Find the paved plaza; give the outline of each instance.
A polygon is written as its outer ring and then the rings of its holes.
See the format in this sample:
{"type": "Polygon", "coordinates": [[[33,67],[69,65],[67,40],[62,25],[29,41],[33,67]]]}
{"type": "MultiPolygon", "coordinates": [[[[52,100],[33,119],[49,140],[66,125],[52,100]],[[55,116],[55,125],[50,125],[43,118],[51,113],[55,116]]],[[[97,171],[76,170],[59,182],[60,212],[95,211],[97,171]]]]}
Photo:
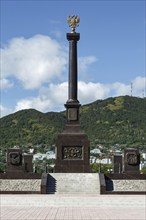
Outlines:
{"type": "Polygon", "coordinates": [[[146,195],[84,195],[68,194],[56,195],[58,194],[52,195],[6,195],[2,194],[1,197],[1,220],[63,220],[123,220],[146,220],[146,195]]]}

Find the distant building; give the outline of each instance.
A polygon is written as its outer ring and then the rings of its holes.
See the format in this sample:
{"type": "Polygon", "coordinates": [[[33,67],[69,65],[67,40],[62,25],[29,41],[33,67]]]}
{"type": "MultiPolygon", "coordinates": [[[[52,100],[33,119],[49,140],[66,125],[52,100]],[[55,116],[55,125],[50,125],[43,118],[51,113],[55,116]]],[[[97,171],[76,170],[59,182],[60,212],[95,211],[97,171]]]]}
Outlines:
{"type": "Polygon", "coordinates": [[[44,158],[49,159],[55,159],[55,153],[53,151],[49,151],[45,154],[38,153],[33,155],[33,160],[39,159],[37,160],[43,160],[44,158]]]}
{"type": "Polygon", "coordinates": [[[96,148],[94,150],[93,148],[90,152],[90,154],[100,154],[98,155],[102,154],[100,150],[101,149],[96,148]]]}
{"type": "Polygon", "coordinates": [[[145,161],[146,159],[146,153],[142,153],[142,156],[145,161]]]}
{"type": "Polygon", "coordinates": [[[112,164],[112,159],[108,157],[107,158],[103,158],[101,161],[102,164],[112,164]]]}
{"type": "Polygon", "coordinates": [[[97,158],[95,162],[97,163],[106,164],[111,164],[112,163],[112,159],[108,157],[106,157],[101,159],[97,158]]]}
{"type": "Polygon", "coordinates": [[[42,159],[46,158],[46,154],[36,153],[38,154],[34,154],[33,156],[33,160],[39,159],[37,160],[44,160],[42,159]]]}
{"type": "Polygon", "coordinates": [[[96,157],[94,156],[90,156],[90,164],[95,163],[96,163],[96,157]]]}
{"type": "Polygon", "coordinates": [[[56,157],[55,153],[53,154],[46,154],[46,158],[49,159],[55,159],[56,157]]]}

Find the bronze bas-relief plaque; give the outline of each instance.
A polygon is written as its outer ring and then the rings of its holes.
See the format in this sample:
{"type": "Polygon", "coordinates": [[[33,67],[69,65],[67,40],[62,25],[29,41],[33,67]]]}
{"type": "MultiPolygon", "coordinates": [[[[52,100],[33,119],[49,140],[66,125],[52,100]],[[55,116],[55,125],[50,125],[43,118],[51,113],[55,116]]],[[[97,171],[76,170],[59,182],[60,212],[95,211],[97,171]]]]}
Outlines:
{"type": "Polygon", "coordinates": [[[9,155],[10,159],[10,163],[13,165],[20,165],[22,162],[22,157],[20,153],[18,152],[10,152],[9,155]]]}
{"type": "Polygon", "coordinates": [[[82,160],[83,158],[83,151],[82,146],[63,146],[62,151],[63,160],[64,159],[66,160],[70,159],[68,160],[73,159],[78,159],[82,160]]]}
{"type": "Polygon", "coordinates": [[[129,165],[136,165],[138,162],[138,157],[136,153],[134,152],[130,152],[126,154],[126,160],[129,165]]]}

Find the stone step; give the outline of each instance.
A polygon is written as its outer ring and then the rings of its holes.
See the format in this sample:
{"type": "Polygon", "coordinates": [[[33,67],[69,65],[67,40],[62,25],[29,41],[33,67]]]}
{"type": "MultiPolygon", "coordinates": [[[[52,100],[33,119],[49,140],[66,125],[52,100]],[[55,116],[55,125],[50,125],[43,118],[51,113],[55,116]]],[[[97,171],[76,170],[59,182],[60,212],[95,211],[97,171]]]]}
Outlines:
{"type": "Polygon", "coordinates": [[[47,192],[50,193],[55,193],[59,194],[66,193],[79,193],[100,194],[100,188],[99,175],[94,173],[53,173],[48,175],[48,181],[47,192]]]}

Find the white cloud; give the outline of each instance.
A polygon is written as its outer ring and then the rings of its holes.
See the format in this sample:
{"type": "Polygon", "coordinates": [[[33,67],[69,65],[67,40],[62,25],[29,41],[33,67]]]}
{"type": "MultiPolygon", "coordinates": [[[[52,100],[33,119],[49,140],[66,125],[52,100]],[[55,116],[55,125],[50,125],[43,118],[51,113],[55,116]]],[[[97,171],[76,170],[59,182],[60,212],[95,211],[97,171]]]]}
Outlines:
{"type": "MultiPolygon", "coordinates": [[[[44,87],[40,89],[38,97],[33,97],[25,99],[19,100],[15,109],[15,111],[21,110],[22,109],[34,108],[38,110],[43,112],[50,111],[57,111],[64,110],[64,105],[68,99],[67,95],[68,91],[68,84],[69,83],[66,82],[59,84],[50,84],[48,88],[44,87]]],[[[89,103],[98,99],[104,99],[108,94],[110,89],[105,85],[98,83],[93,83],[91,82],[87,83],[80,81],[79,80],[78,86],[79,100],[81,104],[89,103]]]]}
{"type": "MultiPolygon", "coordinates": [[[[16,38],[11,40],[8,45],[1,49],[1,58],[2,64],[1,73],[2,77],[1,82],[1,88],[6,89],[15,86],[10,80],[14,77],[21,82],[24,88],[23,91],[23,98],[24,96],[25,89],[37,89],[38,95],[21,99],[18,100],[16,106],[11,107],[11,109],[5,106],[5,103],[1,108],[2,116],[23,109],[34,108],[38,110],[43,112],[52,111],[57,111],[64,110],[64,104],[67,100],[68,90],[68,83],[64,81],[63,73],[68,72],[67,70],[68,56],[67,49],[63,47],[56,41],[47,36],[40,35],[36,35],[31,38],[27,39],[21,38],[16,38]],[[60,79],[60,83],[53,83],[56,79],[60,79]],[[48,87],[45,85],[48,84],[48,87]]],[[[83,57],[79,57],[79,64],[78,64],[80,80],[78,83],[78,98],[81,104],[85,104],[94,101],[98,99],[104,99],[110,96],[131,95],[131,83],[132,81],[133,93],[132,91],[133,96],[138,96],[142,97],[142,92],[145,91],[146,81],[146,77],[141,77],[139,76],[134,79],[128,84],[118,82],[114,82],[110,84],[95,83],[86,81],[85,77],[89,70],[89,66],[97,61],[97,58],[94,56],[87,56],[83,57]]],[[[88,79],[89,81],[89,74],[88,79]]]]}
{"type": "Polygon", "coordinates": [[[115,96],[130,95],[131,95],[131,85],[129,84],[127,85],[123,83],[117,82],[114,83],[110,85],[109,85],[111,90],[113,90],[113,92],[115,95],[115,96]]]}
{"type": "Polygon", "coordinates": [[[0,88],[3,89],[7,89],[12,87],[13,85],[14,84],[7,79],[3,78],[4,79],[0,79],[0,88]]]}
{"type": "Polygon", "coordinates": [[[24,109],[28,109],[32,108],[36,109],[40,111],[45,111],[50,105],[51,104],[49,98],[47,101],[44,97],[43,99],[43,96],[40,96],[36,97],[32,97],[27,99],[23,99],[19,101],[18,101],[16,106],[15,111],[18,111],[24,109]]]}
{"type": "Polygon", "coordinates": [[[123,83],[117,82],[110,85],[111,89],[113,88],[115,96],[126,95],[131,95],[131,92],[133,96],[137,96],[142,97],[142,94],[145,92],[146,88],[146,77],[143,77],[139,76],[137,77],[133,80],[132,80],[130,84],[127,84],[129,85],[123,83]],[[130,90],[132,89],[132,91],[130,90]],[[131,87],[132,85],[132,88],[131,87]]]}
{"type": "Polygon", "coordinates": [[[6,107],[2,105],[0,105],[0,117],[2,117],[6,115],[8,115],[14,112],[13,111],[11,108],[6,107]]]}
{"type": "Polygon", "coordinates": [[[97,58],[94,56],[87,56],[83,57],[79,57],[79,68],[81,72],[86,72],[87,69],[89,65],[97,61],[97,58]]]}
{"type": "MultiPolygon", "coordinates": [[[[59,84],[55,84],[51,83],[48,87],[42,87],[39,91],[39,92],[38,96],[34,97],[29,97],[24,99],[20,99],[17,103],[15,109],[9,109],[5,107],[3,107],[3,115],[9,114],[11,113],[19,110],[33,108],[38,110],[42,112],[57,111],[65,110],[64,105],[68,99],[67,95],[68,95],[68,82],[64,82],[59,84]]],[[[126,84],[118,82],[113,83],[109,84],[105,84],[89,82],[87,83],[79,80],[78,85],[78,98],[81,104],[86,104],[95,101],[99,99],[104,99],[108,97],[113,97],[123,95],[131,95],[131,84],[126,84]]],[[[137,88],[133,91],[133,95],[142,97],[142,89],[145,89],[145,85],[144,83],[146,79],[145,77],[137,77],[132,81],[133,83],[133,87],[137,88]]]]}
{"type": "Polygon", "coordinates": [[[68,86],[67,82],[63,82],[65,83],[57,84],[50,84],[48,88],[46,87],[41,88],[37,97],[32,97],[24,99],[18,101],[16,107],[15,106],[15,111],[21,110],[22,109],[26,109],[33,108],[43,112],[50,111],[56,111],[63,110],[64,108],[63,104],[66,102],[67,98],[67,92],[68,86]]]}
{"type": "Polygon", "coordinates": [[[93,82],[86,83],[82,81],[81,82],[80,81],[78,85],[79,97],[79,101],[80,99],[82,104],[83,104],[87,103],[92,102],[98,99],[104,99],[108,95],[110,90],[108,86],[100,83],[91,83],[93,82]]]}
{"type": "Polygon", "coordinates": [[[137,96],[141,96],[141,94],[146,92],[146,77],[143,77],[139,76],[135,78],[132,82],[133,90],[133,94],[137,94],[137,96]]]}
{"type": "Polygon", "coordinates": [[[48,82],[56,77],[61,79],[62,74],[65,70],[67,63],[67,56],[65,48],[62,48],[60,44],[56,41],[47,36],[40,35],[36,35],[31,38],[27,39],[21,38],[16,38],[11,40],[8,45],[1,49],[1,59],[2,65],[1,63],[2,70],[1,68],[2,78],[6,78],[10,76],[14,76],[21,81],[25,89],[33,89],[38,88],[44,84],[44,83],[48,82]]]}
{"type": "MultiPolygon", "coordinates": [[[[17,111],[23,109],[34,108],[38,110],[43,112],[52,111],[59,111],[64,110],[64,104],[66,103],[68,96],[67,98],[68,90],[68,85],[67,81],[59,84],[52,84],[54,83],[49,84],[48,88],[46,87],[41,88],[38,96],[20,100],[17,104],[15,111],[17,111]]],[[[109,84],[105,84],[89,82],[87,83],[79,80],[78,85],[78,98],[81,104],[86,104],[94,101],[100,99],[104,99],[110,96],[131,95],[131,84],[128,84],[128,85],[118,82],[113,83],[109,84]]],[[[142,96],[142,92],[143,91],[139,90],[145,87],[141,87],[141,83],[146,79],[141,77],[141,81],[139,81],[139,78],[135,78],[134,83],[135,81],[135,85],[138,85],[138,82],[140,87],[137,87],[137,89],[135,92],[135,96],[139,96],[139,91],[141,91],[141,98],[142,96]]]]}
{"type": "MultiPolygon", "coordinates": [[[[8,84],[9,77],[14,77],[21,82],[24,89],[39,89],[45,84],[57,79],[61,81],[65,80],[67,70],[68,58],[68,54],[67,49],[58,42],[54,40],[48,36],[40,35],[36,35],[32,37],[27,39],[23,38],[15,38],[11,40],[5,47],[1,49],[1,73],[2,77],[7,84],[3,87],[10,87],[11,83],[8,84]]],[[[87,72],[89,66],[93,63],[97,61],[96,56],[87,56],[83,57],[79,57],[79,62],[78,66],[80,79],[85,79],[85,75],[87,72]]],[[[59,31],[54,33],[59,34],[59,31]]]]}

